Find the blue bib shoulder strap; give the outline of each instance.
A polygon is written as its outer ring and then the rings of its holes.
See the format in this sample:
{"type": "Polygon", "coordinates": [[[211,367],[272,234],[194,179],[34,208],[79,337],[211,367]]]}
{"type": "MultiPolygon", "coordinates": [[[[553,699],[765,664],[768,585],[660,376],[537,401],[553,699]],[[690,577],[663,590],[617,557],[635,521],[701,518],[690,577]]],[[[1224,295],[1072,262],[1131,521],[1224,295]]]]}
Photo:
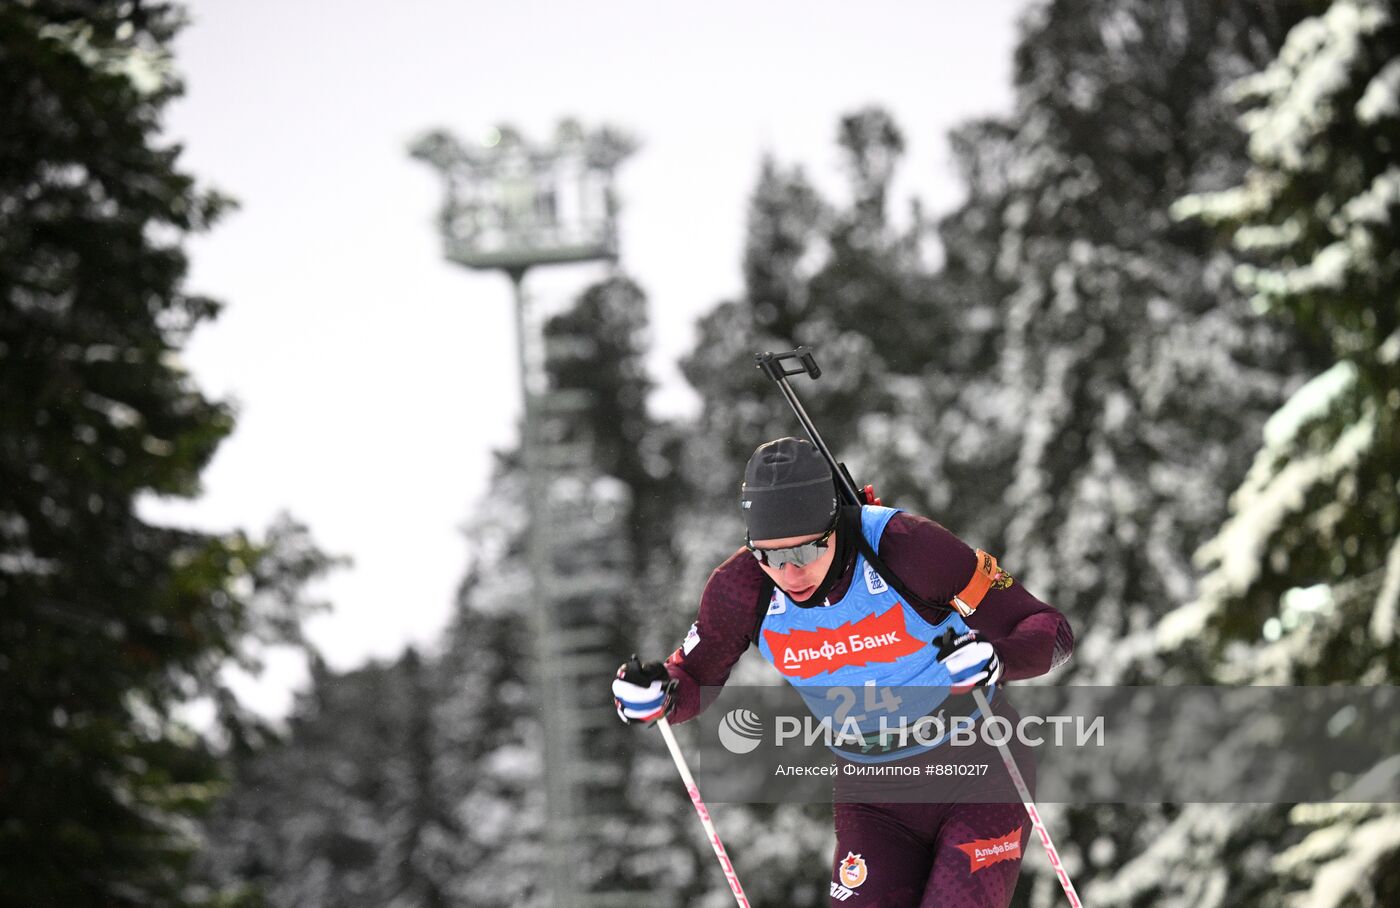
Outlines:
{"type": "Polygon", "coordinates": [[[860,553],[882,579],[911,605],[934,610],[955,611],[950,604],[928,601],[911,590],[878,555],[879,540],[886,526],[899,509],[865,505],[862,509],[862,534],[858,542],[860,553]]]}
{"type": "Polygon", "coordinates": [[[860,508],[861,527],[864,540],[871,548],[878,551],[880,539],[888,523],[901,509],[879,506],[865,505],[860,508]]]}

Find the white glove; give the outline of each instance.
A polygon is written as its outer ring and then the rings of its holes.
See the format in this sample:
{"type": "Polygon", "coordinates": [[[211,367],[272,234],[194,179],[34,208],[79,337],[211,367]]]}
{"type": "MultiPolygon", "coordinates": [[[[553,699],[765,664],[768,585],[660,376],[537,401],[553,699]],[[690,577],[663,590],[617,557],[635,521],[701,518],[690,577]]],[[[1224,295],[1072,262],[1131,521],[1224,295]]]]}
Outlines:
{"type": "Polygon", "coordinates": [[[670,677],[663,663],[658,661],[641,664],[635,653],[630,660],[619,668],[612,683],[614,701],[619,718],[626,724],[634,722],[650,723],[667,714],[674,705],[673,691],[677,682],[670,677]]]}
{"type": "Polygon", "coordinates": [[[982,639],[974,629],[958,637],[950,628],[940,639],[934,641],[938,646],[937,660],[947,669],[952,680],[951,692],[955,694],[965,693],[975,688],[991,686],[998,681],[1002,673],[1002,665],[992,644],[982,639]]]}

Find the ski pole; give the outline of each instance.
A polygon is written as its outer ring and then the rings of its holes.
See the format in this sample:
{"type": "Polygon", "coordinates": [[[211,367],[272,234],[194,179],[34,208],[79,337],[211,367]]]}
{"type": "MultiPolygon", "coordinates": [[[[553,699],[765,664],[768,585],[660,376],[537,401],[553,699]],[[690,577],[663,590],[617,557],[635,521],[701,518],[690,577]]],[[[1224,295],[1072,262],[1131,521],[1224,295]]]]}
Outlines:
{"type": "Polygon", "coordinates": [[[745,895],[736,873],[715,828],[667,719],[664,716],[656,721],[703,826],[733,894],[740,908],[751,908],[745,895]]]}
{"type": "MultiPolygon", "coordinates": [[[[842,463],[838,463],[815,428],[786,377],[805,372],[815,380],[822,375],[811,348],[804,346],[783,354],[765,353],[755,356],[759,368],[778,385],[811,441],[835,471],[841,493],[848,505],[864,505],[853,479],[842,463]],[[787,359],[797,359],[800,367],[789,370],[781,364],[787,359]]],[[[1082,908],[1082,904],[1035,805],[1025,781],[1005,744],[997,744],[998,750],[1060,882],[1073,908],[1082,908]]],[[[982,689],[973,690],[975,701],[985,718],[992,716],[991,706],[982,689]]]]}
{"type": "MultiPolygon", "coordinates": [[[[1082,903],[1068,874],[1063,865],[1050,835],[1041,818],[1024,779],[1006,743],[997,742],[996,746],[1009,775],[1014,784],[1043,847],[1072,908],[1082,908],[1082,903]]],[[[985,718],[994,714],[982,688],[974,688],[972,692],[976,703],[985,718]]]]}

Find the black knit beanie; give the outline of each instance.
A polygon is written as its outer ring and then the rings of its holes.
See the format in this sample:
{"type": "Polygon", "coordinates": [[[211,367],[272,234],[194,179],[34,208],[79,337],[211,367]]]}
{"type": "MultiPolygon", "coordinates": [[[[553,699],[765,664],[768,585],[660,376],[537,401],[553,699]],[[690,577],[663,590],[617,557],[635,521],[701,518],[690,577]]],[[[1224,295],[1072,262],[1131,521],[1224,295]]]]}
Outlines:
{"type": "Polygon", "coordinates": [[[822,533],[832,525],[838,508],[838,499],[831,470],[826,461],[811,443],[803,439],[785,437],[764,444],[758,447],[748,462],[741,491],[741,506],[750,539],[759,540],[777,539],[822,533]]]}

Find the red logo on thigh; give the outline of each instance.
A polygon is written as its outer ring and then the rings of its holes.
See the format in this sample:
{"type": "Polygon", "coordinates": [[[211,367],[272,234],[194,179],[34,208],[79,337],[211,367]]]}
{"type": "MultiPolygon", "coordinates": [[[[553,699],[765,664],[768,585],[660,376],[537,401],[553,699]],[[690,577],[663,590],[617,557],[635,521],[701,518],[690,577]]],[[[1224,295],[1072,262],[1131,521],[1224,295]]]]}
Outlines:
{"type": "Polygon", "coordinates": [[[975,872],[1002,861],[1020,860],[1021,854],[1021,830],[1019,828],[999,838],[979,839],[963,844],[958,844],[956,847],[968,854],[971,862],[970,872],[975,872]]]}

